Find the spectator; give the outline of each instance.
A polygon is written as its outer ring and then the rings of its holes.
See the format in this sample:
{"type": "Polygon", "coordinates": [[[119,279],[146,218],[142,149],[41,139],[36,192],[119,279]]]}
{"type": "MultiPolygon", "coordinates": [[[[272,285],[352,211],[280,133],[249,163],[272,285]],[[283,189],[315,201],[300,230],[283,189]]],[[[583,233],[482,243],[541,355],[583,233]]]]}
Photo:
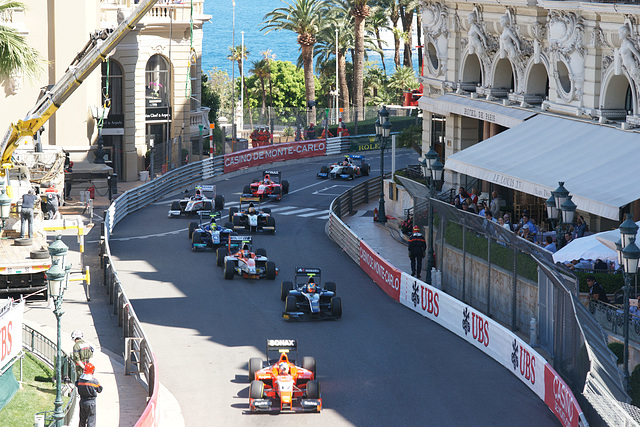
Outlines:
{"type": "Polygon", "coordinates": [[[535,234],[531,233],[530,228],[528,224],[524,224],[520,230],[518,234],[521,237],[532,242],[534,241],[534,235],[535,234]]]}
{"type": "Polygon", "coordinates": [[[498,193],[494,190],[492,193],[492,199],[490,203],[490,209],[494,218],[497,218],[500,214],[500,201],[498,197],[498,193]]]}
{"type": "Polygon", "coordinates": [[[464,187],[459,187],[459,192],[457,196],[456,196],[454,200],[454,204],[458,209],[462,209],[462,204],[468,197],[469,199],[469,194],[465,191],[464,187]]]}
{"type": "Polygon", "coordinates": [[[487,210],[487,207],[485,202],[484,201],[480,201],[478,207],[479,210],[477,214],[484,217],[487,210]]]}
{"type": "Polygon", "coordinates": [[[528,225],[529,230],[529,234],[530,232],[534,238],[538,231],[537,227],[533,221],[529,217],[528,213],[524,213],[526,214],[523,214],[521,219],[516,230],[517,231],[521,230],[522,229],[524,225],[528,225]]]}
{"type": "Polygon", "coordinates": [[[566,232],[564,235],[566,243],[565,245],[566,245],[572,242],[573,240],[572,234],[570,232],[566,232]]]}
{"type": "Polygon", "coordinates": [[[477,206],[479,199],[479,191],[477,188],[473,188],[472,190],[472,194],[470,196],[471,199],[473,204],[474,204],[477,206]]]}
{"type": "Polygon", "coordinates": [[[595,301],[600,301],[609,304],[609,299],[601,285],[597,283],[593,275],[589,275],[586,280],[589,287],[590,288],[589,293],[589,299],[595,301]]]}
{"type": "Polygon", "coordinates": [[[485,218],[488,220],[486,221],[497,222],[497,221],[494,217],[491,211],[490,210],[486,210],[485,213],[485,218]]]}
{"type": "Polygon", "coordinates": [[[573,238],[579,238],[583,237],[587,227],[586,223],[584,222],[584,218],[580,215],[578,215],[576,220],[576,224],[574,227],[573,238]]]}
{"type": "Polygon", "coordinates": [[[513,231],[513,225],[511,222],[511,217],[509,213],[505,213],[503,217],[504,223],[504,227],[510,230],[511,231],[513,231]]]}
{"type": "Polygon", "coordinates": [[[557,250],[556,246],[551,236],[546,236],[545,239],[546,244],[543,248],[553,253],[555,253],[557,250]]]}
{"type": "Polygon", "coordinates": [[[594,270],[597,270],[601,272],[606,272],[607,270],[607,263],[600,259],[596,259],[596,261],[593,267],[594,270]]]}
{"type": "Polygon", "coordinates": [[[474,203],[472,198],[467,198],[466,201],[468,205],[469,211],[469,212],[476,213],[477,211],[477,205],[474,203]]]}

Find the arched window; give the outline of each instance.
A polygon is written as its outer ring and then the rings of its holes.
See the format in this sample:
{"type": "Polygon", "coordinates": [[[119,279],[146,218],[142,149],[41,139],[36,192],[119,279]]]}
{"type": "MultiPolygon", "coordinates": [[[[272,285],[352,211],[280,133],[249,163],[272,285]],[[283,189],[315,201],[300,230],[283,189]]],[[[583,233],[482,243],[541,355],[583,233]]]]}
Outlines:
{"type": "Polygon", "coordinates": [[[101,68],[102,80],[101,84],[102,90],[102,102],[104,106],[105,97],[110,98],[111,104],[110,115],[123,115],[123,74],[122,67],[115,61],[110,59],[102,63],[101,68]],[[108,93],[107,90],[107,81],[108,83],[108,93]]]}
{"type": "Polygon", "coordinates": [[[146,108],[167,108],[169,105],[170,84],[168,63],[166,59],[160,55],[153,55],[148,61],[146,67],[146,108]]]}

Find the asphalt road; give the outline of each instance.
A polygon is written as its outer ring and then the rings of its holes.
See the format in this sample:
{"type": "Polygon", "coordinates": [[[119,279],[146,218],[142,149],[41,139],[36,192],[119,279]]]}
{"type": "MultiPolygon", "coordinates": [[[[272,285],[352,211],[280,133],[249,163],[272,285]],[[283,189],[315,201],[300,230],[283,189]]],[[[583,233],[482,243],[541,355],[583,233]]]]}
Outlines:
{"type": "MultiPolygon", "coordinates": [[[[302,422],[316,425],[397,426],[403,425],[492,426],[532,426],[559,425],[552,413],[523,383],[497,363],[451,333],[388,298],[330,238],[324,232],[329,204],[336,196],[358,182],[324,181],[314,176],[327,159],[315,160],[278,168],[290,183],[290,193],[280,202],[270,202],[277,225],[277,234],[254,236],[254,247],[263,247],[279,269],[277,280],[224,280],[222,268],[216,266],[214,252],[192,253],[187,235],[188,219],[166,218],[171,198],[127,216],[115,229],[110,242],[116,268],[157,357],[161,382],[176,396],[182,408],[187,426],[232,425],[297,425],[302,422]],[[324,408],[321,414],[269,415],[248,413],[248,358],[264,356],[266,338],[297,338],[300,355],[316,357],[324,408]],[[281,280],[291,280],[296,266],[321,267],[323,281],[334,281],[343,302],[343,317],[336,321],[288,323],[280,317],[285,304],[279,298],[281,280]]],[[[215,183],[219,193],[224,194],[228,205],[237,201],[242,187],[260,174],[254,172],[215,183]]],[[[406,150],[399,153],[398,164],[417,163],[416,154],[406,150]]],[[[379,173],[379,155],[367,154],[374,176],[379,173]]]]}

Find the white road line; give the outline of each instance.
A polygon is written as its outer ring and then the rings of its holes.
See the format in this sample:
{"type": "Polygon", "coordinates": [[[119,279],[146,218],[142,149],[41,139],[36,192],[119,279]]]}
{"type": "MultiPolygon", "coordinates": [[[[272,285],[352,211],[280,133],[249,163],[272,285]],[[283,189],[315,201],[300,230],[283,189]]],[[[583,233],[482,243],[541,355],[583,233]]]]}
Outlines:
{"type": "Polygon", "coordinates": [[[281,207],[271,208],[271,212],[279,212],[291,210],[298,209],[300,208],[293,206],[283,206],[285,207],[281,207]]]}
{"type": "Polygon", "coordinates": [[[316,219],[323,219],[325,220],[330,218],[330,215],[326,215],[326,216],[319,217],[316,219]]]}
{"type": "Polygon", "coordinates": [[[316,211],[316,209],[314,208],[302,208],[304,209],[299,209],[295,211],[283,212],[279,212],[279,215],[291,215],[302,216],[297,214],[300,214],[298,213],[311,211],[316,211]]]}
{"type": "Polygon", "coordinates": [[[369,212],[366,210],[359,210],[351,217],[361,217],[367,214],[369,212]]]}
{"type": "Polygon", "coordinates": [[[188,231],[188,228],[183,228],[185,229],[176,230],[162,233],[146,235],[142,236],[136,236],[117,238],[109,238],[109,241],[126,241],[131,240],[144,239],[154,237],[163,237],[169,235],[173,235],[181,233],[185,232],[183,231],[188,231]]]}
{"type": "Polygon", "coordinates": [[[299,215],[297,216],[304,217],[309,217],[319,215],[324,215],[329,211],[327,210],[320,210],[322,211],[318,211],[310,213],[299,215]]]}

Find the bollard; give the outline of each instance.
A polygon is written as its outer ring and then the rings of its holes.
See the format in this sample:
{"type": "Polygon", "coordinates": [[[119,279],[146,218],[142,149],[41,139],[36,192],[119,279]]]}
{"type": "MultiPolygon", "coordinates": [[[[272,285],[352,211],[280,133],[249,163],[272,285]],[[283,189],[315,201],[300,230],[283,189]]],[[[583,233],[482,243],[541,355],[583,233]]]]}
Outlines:
{"type": "Polygon", "coordinates": [[[537,346],[537,323],[535,318],[532,318],[530,322],[530,346],[533,347],[537,346]]]}
{"type": "Polygon", "coordinates": [[[34,417],[34,426],[37,427],[44,427],[45,423],[45,419],[43,414],[35,414],[34,417]]]}

